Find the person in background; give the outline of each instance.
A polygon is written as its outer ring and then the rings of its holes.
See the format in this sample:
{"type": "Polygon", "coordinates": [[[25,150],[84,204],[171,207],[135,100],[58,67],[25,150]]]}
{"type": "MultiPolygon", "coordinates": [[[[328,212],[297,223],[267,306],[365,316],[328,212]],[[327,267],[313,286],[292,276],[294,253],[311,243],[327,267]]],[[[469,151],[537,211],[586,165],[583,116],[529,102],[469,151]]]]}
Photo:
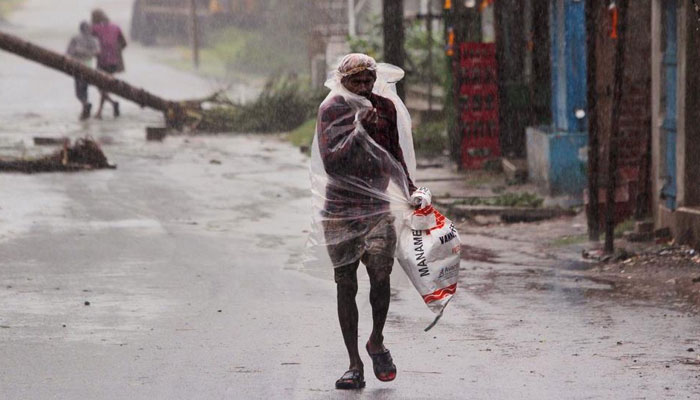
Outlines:
{"type": "MultiPolygon", "coordinates": [[[[125,69],[122,53],[127,44],[125,39],[119,26],[111,23],[105,12],[100,9],[95,9],[92,13],[92,34],[99,40],[100,46],[100,52],[97,58],[97,68],[102,71],[109,74],[113,74],[124,71],[125,69]]],[[[97,111],[95,117],[101,120],[103,107],[106,101],[111,103],[113,108],[114,118],[119,117],[120,113],[119,107],[119,103],[111,98],[108,93],[104,91],[100,91],[100,103],[97,111]]]]}
{"type": "MultiPolygon", "coordinates": [[[[67,55],[91,67],[92,60],[100,53],[100,48],[98,40],[91,34],[91,27],[87,22],[83,21],[80,25],[80,29],[79,33],[71,39],[67,51],[67,55]]],[[[84,120],[90,117],[92,104],[88,101],[88,84],[79,74],[75,78],[75,92],[82,105],[82,112],[80,116],[80,120],[84,120]]]]}

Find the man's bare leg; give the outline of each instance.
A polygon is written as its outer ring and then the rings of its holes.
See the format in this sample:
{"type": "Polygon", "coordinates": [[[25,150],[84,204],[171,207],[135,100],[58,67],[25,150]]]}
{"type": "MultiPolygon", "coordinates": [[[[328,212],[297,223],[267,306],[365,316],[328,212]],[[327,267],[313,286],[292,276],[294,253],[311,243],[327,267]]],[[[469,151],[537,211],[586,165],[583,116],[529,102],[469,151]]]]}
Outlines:
{"type": "Polygon", "coordinates": [[[387,382],[396,379],[396,367],[389,351],[384,345],[383,331],[388,311],[390,300],[390,276],[394,260],[390,257],[377,255],[367,257],[363,261],[367,266],[371,286],[370,293],[370,303],[372,307],[373,321],[373,330],[367,343],[366,348],[372,360],[374,374],[381,381],[387,382]]]}
{"type": "Polygon", "coordinates": [[[367,269],[370,280],[371,287],[370,292],[370,303],[372,308],[373,324],[373,330],[370,336],[367,346],[370,353],[374,354],[384,352],[385,348],[383,344],[383,331],[387,316],[390,302],[390,276],[393,264],[393,259],[385,256],[369,256],[367,262],[369,266],[367,269]]]}
{"type": "Polygon", "coordinates": [[[106,91],[100,91],[100,101],[98,109],[96,113],[95,118],[101,119],[102,117],[102,112],[104,105],[105,102],[110,102],[112,106],[115,110],[115,116],[119,116],[118,105],[118,103],[112,99],[106,91]]]}
{"type": "Polygon", "coordinates": [[[107,95],[105,91],[100,91],[100,101],[98,106],[98,110],[96,111],[95,118],[100,119],[102,119],[102,112],[107,95]]]}
{"type": "Polygon", "coordinates": [[[335,279],[337,286],[337,299],[338,315],[342,333],[350,361],[349,369],[355,369],[363,371],[363,364],[358,351],[358,311],[355,299],[358,290],[357,275],[357,269],[360,262],[356,262],[351,264],[335,268],[335,279]]]}

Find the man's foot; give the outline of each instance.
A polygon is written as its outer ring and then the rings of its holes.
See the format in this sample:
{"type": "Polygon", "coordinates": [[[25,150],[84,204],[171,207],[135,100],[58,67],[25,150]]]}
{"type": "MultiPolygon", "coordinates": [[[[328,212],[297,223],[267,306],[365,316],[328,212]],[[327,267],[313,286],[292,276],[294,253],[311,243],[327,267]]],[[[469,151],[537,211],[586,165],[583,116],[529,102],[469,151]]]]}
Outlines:
{"type": "Polygon", "coordinates": [[[364,388],[366,384],[364,378],[362,370],[356,369],[350,369],[344,373],[342,377],[336,381],[335,385],[336,389],[344,390],[348,390],[359,389],[364,388]]]}
{"type": "Polygon", "coordinates": [[[373,353],[370,350],[368,342],[366,348],[373,362],[373,369],[376,377],[381,381],[386,382],[393,381],[396,377],[396,367],[394,364],[389,350],[385,348],[381,352],[373,353]]]}
{"type": "Polygon", "coordinates": [[[80,120],[85,120],[89,118],[90,117],[92,104],[90,103],[86,103],[83,105],[83,109],[82,112],[80,116],[80,120]]]}
{"type": "Polygon", "coordinates": [[[113,113],[115,118],[119,117],[120,116],[120,112],[119,103],[115,101],[113,104],[113,113]]]}

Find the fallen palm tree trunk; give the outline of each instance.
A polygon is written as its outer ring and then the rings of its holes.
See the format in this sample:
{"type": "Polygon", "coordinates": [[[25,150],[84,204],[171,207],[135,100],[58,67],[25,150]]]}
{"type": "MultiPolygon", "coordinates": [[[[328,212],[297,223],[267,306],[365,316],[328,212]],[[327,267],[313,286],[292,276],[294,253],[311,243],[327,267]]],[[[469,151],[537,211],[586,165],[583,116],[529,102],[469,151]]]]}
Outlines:
{"type": "Polygon", "coordinates": [[[0,48],[19,56],[81,79],[92,85],[136,103],[143,107],[147,107],[163,112],[167,127],[179,130],[183,128],[205,132],[279,132],[290,131],[315,115],[317,107],[326,95],[324,91],[311,91],[303,86],[298,79],[287,76],[282,76],[268,82],[257,100],[249,104],[234,104],[221,90],[206,98],[177,102],[164,99],[145,90],[131,85],[110,75],[89,67],[71,58],[36,45],[17,37],[0,31],[0,48]]]}
{"type": "Polygon", "coordinates": [[[178,102],[166,100],[143,89],[135,87],[110,75],[87,66],[71,58],[36,45],[10,34],[0,32],[0,48],[16,55],[65,73],[74,77],[79,77],[88,83],[108,92],[112,93],[138,104],[142,107],[148,107],[163,112],[168,125],[179,128],[186,124],[188,118],[186,108],[178,102]]]}
{"type": "Polygon", "coordinates": [[[20,159],[4,160],[0,159],[0,172],[17,172],[28,173],[51,172],[66,172],[99,169],[114,169],[116,166],[109,164],[107,159],[97,143],[93,140],[89,138],[77,139],[73,146],[69,146],[67,142],[62,149],[44,157],[32,159],[20,159]]]}

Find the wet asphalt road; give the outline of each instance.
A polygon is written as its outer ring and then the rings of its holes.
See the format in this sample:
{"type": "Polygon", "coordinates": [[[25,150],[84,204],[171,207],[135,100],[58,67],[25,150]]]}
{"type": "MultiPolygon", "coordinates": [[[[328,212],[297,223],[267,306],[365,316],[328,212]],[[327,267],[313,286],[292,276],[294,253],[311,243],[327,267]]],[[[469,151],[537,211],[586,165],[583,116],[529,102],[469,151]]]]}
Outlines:
{"type": "MultiPolygon", "coordinates": [[[[578,277],[559,256],[541,251],[536,235],[525,232],[506,239],[464,231],[467,259],[463,264],[461,291],[438,326],[428,333],[422,331],[432,317],[399,270],[394,275],[395,290],[385,335],[399,369],[397,381],[387,384],[374,380],[366,363],[368,387],[360,393],[337,393],[331,386],[347,365],[335,314],[335,295],[330,270],[306,271],[301,266],[309,209],[307,158],[276,137],[170,137],[163,144],[145,143],[143,127],[161,122],[159,114],[125,104],[122,119],[77,123],[78,104],[72,97],[72,80],[7,54],[0,54],[0,154],[34,154],[31,137],[38,134],[79,136],[90,134],[106,143],[103,150],[119,169],[78,174],[0,175],[0,397],[4,399],[320,399],[332,398],[403,399],[659,399],[700,398],[700,318],[650,304],[634,302],[619,305],[600,295],[610,288],[578,277]]],[[[51,1],[30,0],[25,10],[13,16],[9,29],[60,51],[80,18],[98,3],[126,27],[129,1],[73,1],[70,9],[51,1]]],[[[184,98],[208,94],[215,85],[156,63],[151,51],[131,45],[127,54],[127,78],[166,96],[184,98]]],[[[363,276],[358,301],[361,314],[361,344],[370,332],[368,284],[363,276]]]]}

